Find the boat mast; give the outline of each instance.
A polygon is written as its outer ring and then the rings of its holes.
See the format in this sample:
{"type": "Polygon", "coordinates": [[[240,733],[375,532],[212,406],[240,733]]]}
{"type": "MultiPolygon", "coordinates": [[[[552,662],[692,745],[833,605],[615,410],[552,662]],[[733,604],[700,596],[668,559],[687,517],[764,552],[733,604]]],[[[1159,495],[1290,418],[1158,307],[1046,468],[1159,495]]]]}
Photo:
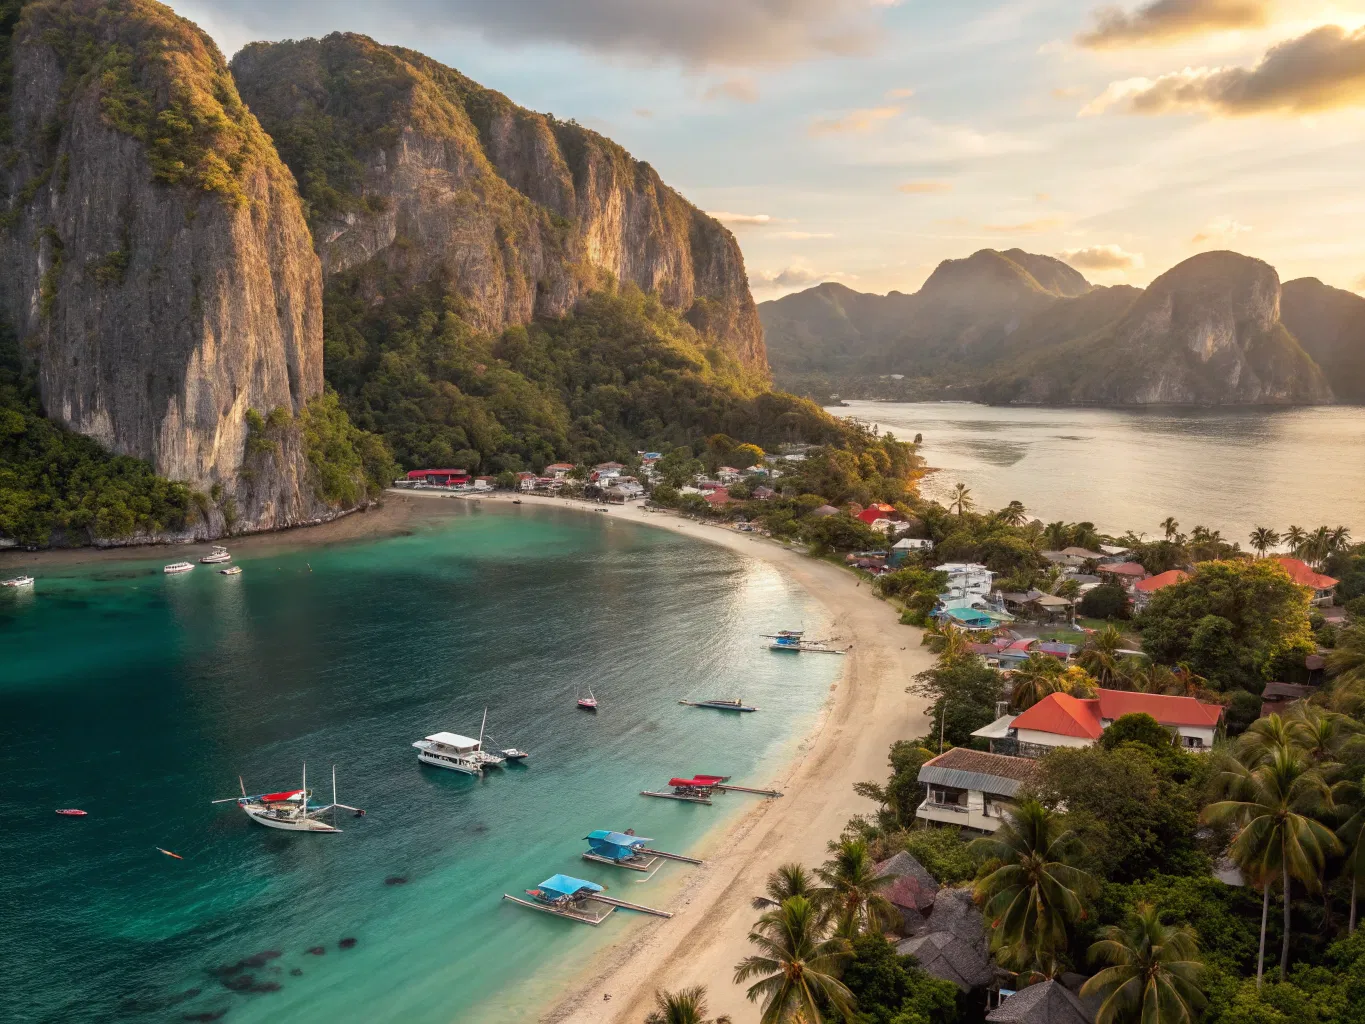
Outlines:
{"type": "Polygon", "coordinates": [[[480,732],[478,746],[479,751],[482,752],[482,742],[486,725],[487,709],[485,706],[480,732]]]}
{"type": "Polygon", "coordinates": [[[303,763],[302,786],[301,811],[304,818],[307,818],[307,810],[308,794],[306,784],[306,762],[303,763]]]}
{"type": "Polygon", "coordinates": [[[332,767],[332,779],[333,801],[332,807],[333,821],[333,827],[335,827],[335,812],[337,803],[336,776],[335,763],[332,767]]]}

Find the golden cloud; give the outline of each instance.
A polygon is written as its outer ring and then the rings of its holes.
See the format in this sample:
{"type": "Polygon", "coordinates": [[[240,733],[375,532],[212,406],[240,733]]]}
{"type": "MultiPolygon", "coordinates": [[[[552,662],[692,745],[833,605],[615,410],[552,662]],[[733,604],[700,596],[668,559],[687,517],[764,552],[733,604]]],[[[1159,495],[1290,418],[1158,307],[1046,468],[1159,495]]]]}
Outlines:
{"type": "Polygon", "coordinates": [[[1241,223],[1229,217],[1219,217],[1211,221],[1192,237],[1190,241],[1192,245],[1199,245],[1208,242],[1228,242],[1240,235],[1253,230],[1251,226],[1241,223]]]}
{"type": "Polygon", "coordinates": [[[1078,45],[1094,49],[1166,43],[1177,39],[1211,32],[1263,27],[1267,22],[1273,0],[1154,0],[1129,13],[1116,6],[1106,6],[1093,12],[1094,28],[1075,37],[1078,45]]]}
{"type": "Polygon", "coordinates": [[[739,226],[766,226],[777,221],[771,215],[763,214],[747,214],[724,211],[706,211],[706,215],[718,221],[723,224],[739,226]]]}
{"type": "Polygon", "coordinates": [[[1142,254],[1129,252],[1114,244],[1104,244],[1087,247],[1065,250],[1058,254],[1063,261],[1078,269],[1096,271],[1116,271],[1143,267],[1144,263],[1142,254]]]}
{"type": "Polygon", "coordinates": [[[715,84],[706,89],[702,98],[707,101],[723,99],[746,103],[756,102],[759,97],[757,87],[751,79],[745,78],[730,78],[715,84]]]}
{"type": "Polygon", "coordinates": [[[1050,217],[1015,223],[1004,223],[986,224],[980,225],[983,231],[998,234],[1026,234],[1043,232],[1060,226],[1062,222],[1061,218],[1050,217]]]}
{"type": "Polygon", "coordinates": [[[817,136],[835,134],[867,133],[882,123],[899,116],[903,109],[898,106],[883,106],[881,107],[856,109],[839,118],[827,119],[818,119],[809,127],[809,134],[817,136]]]}
{"type": "Polygon", "coordinates": [[[1155,79],[1137,78],[1113,83],[1081,111],[1082,115],[1101,113],[1112,108],[1128,113],[1151,115],[1196,112],[1228,117],[1264,114],[1299,114],[1365,104],[1365,28],[1350,32],[1338,26],[1326,25],[1272,47],[1254,67],[1187,68],[1155,79]]]}
{"type": "Polygon", "coordinates": [[[951,191],[953,186],[950,182],[925,180],[906,182],[897,186],[897,191],[908,194],[928,194],[945,193],[951,191]]]}
{"type": "Polygon", "coordinates": [[[889,90],[885,94],[885,98],[890,99],[907,99],[914,96],[915,92],[914,88],[898,88],[889,90]]]}

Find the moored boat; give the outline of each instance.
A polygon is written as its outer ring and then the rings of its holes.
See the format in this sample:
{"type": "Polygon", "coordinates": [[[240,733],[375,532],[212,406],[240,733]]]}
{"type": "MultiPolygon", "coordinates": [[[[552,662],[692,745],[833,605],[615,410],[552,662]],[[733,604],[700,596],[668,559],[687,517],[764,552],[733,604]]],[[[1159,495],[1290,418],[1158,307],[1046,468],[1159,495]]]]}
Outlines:
{"type": "Polygon", "coordinates": [[[230,576],[241,574],[243,570],[240,566],[233,565],[223,569],[219,570],[219,574],[230,576]]]}
{"type": "Polygon", "coordinates": [[[199,560],[201,564],[211,564],[227,562],[231,560],[231,556],[225,547],[219,546],[214,546],[210,554],[200,558],[199,560]]]}
{"type": "Polygon", "coordinates": [[[55,813],[62,816],[79,817],[87,816],[87,812],[80,809],[68,808],[70,809],[57,809],[55,813]]]}
{"type": "Polygon", "coordinates": [[[12,588],[29,587],[33,586],[35,582],[34,578],[30,576],[20,576],[0,582],[0,586],[12,588]]]}
{"type": "Polygon", "coordinates": [[[182,561],[164,566],[163,573],[168,574],[177,574],[192,571],[195,566],[191,563],[182,561]]]}
{"type": "Polygon", "coordinates": [[[332,788],[333,802],[327,805],[312,804],[309,799],[311,794],[306,785],[306,764],[304,764],[301,789],[247,796],[243,781],[239,778],[242,793],[240,797],[216,800],[212,803],[235,802],[251,820],[261,825],[279,830],[326,833],[340,833],[340,829],[335,826],[335,809],[351,810],[357,818],[365,815],[364,810],[337,802],[335,765],[332,770],[332,788]],[[324,821],[321,816],[329,811],[333,812],[333,822],[324,821]]]}
{"type": "Polygon", "coordinates": [[[470,775],[482,775],[484,764],[474,755],[479,751],[480,741],[463,735],[446,732],[437,732],[411,744],[419,751],[418,759],[421,763],[444,768],[470,775]]]}
{"type": "Polygon", "coordinates": [[[747,712],[753,712],[760,710],[755,706],[745,705],[740,699],[727,700],[723,699],[707,699],[709,700],[696,701],[680,700],[679,704],[693,707],[706,708],[726,711],[747,712]]]}
{"type": "Polygon", "coordinates": [[[589,693],[587,697],[583,697],[576,694],[576,703],[578,708],[585,710],[594,711],[598,711],[598,702],[589,687],[589,693]]]}

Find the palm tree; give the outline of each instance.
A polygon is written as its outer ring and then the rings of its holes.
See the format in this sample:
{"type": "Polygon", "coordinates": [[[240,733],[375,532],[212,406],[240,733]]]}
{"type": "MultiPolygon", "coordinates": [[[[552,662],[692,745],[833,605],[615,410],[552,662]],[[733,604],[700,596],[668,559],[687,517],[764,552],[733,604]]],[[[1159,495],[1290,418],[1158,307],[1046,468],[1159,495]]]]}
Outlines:
{"type": "Polygon", "coordinates": [[[955,507],[959,516],[972,509],[975,503],[971,496],[970,490],[964,483],[958,482],[955,487],[949,506],[950,510],[955,507]]]}
{"type": "Polygon", "coordinates": [[[1326,768],[1333,765],[1344,745],[1362,729],[1358,723],[1344,715],[1331,712],[1299,700],[1290,707],[1288,716],[1295,733],[1295,743],[1314,763],[1326,768]]]}
{"type": "Polygon", "coordinates": [[[1338,553],[1346,550],[1349,548],[1351,540],[1349,528],[1345,526],[1340,525],[1330,531],[1329,540],[1329,547],[1330,553],[1338,553]]]}
{"type": "Polygon", "coordinates": [[[1358,885],[1361,879],[1365,877],[1365,776],[1337,783],[1333,795],[1335,800],[1349,815],[1336,833],[1344,848],[1343,873],[1351,879],[1351,891],[1348,934],[1353,934],[1356,926],[1358,885]]]}
{"type": "Polygon", "coordinates": [[[1356,624],[1338,632],[1336,646],[1326,655],[1325,664],[1327,673],[1333,677],[1338,687],[1353,687],[1365,681],[1365,625],[1356,624]]]}
{"type": "Polygon", "coordinates": [[[896,880],[892,875],[877,877],[875,860],[869,854],[866,839],[842,839],[834,850],[834,856],[815,872],[825,887],[818,891],[817,902],[831,913],[836,921],[839,934],[852,939],[862,930],[874,931],[896,919],[897,911],[882,892],[896,880]]]}
{"type": "Polygon", "coordinates": [[[1282,538],[1288,546],[1291,554],[1296,557],[1301,557],[1303,553],[1308,534],[1301,526],[1291,525],[1286,531],[1282,538]]]}
{"type": "Polygon", "coordinates": [[[1179,524],[1174,518],[1169,516],[1159,524],[1163,530],[1165,539],[1170,542],[1177,536],[1179,524]]]}
{"type": "Polygon", "coordinates": [[[1147,694],[1184,695],[1184,685],[1181,678],[1167,666],[1136,658],[1124,659],[1123,670],[1120,677],[1134,691],[1147,694]]]}
{"type": "Polygon", "coordinates": [[[1287,979],[1291,918],[1290,881],[1297,878],[1312,891],[1319,889],[1327,855],[1341,851],[1341,845],[1334,834],[1317,819],[1332,807],[1332,796],[1318,769],[1294,746],[1279,745],[1252,768],[1228,758],[1217,779],[1231,798],[1209,804],[1203,812],[1206,822],[1234,824],[1239,828],[1227,852],[1251,880],[1264,889],[1257,981],[1259,986],[1263,972],[1266,923],[1270,889],[1277,876],[1282,888],[1284,921],[1280,968],[1280,981],[1287,979]]]}
{"type": "Polygon", "coordinates": [[[1023,711],[1045,697],[1061,688],[1062,667],[1058,659],[1049,654],[1034,652],[1010,673],[1010,693],[1011,705],[1015,711],[1023,711]]]}
{"type": "Polygon", "coordinates": [[[1049,550],[1059,550],[1068,546],[1070,537],[1070,531],[1066,523],[1059,521],[1055,521],[1046,525],[1043,535],[1049,550]]]}
{"type": "Polygon", "coordinates": [[[1305,540],[1305,548],[1306,560],[1319,567],[1331,552],[1331,536],[1332,532],[1327,526],[1320,526],[1305,540]]]}
{"type": "Polygon", "coordinates": [[[1243,734],[1238,738],[1234,753],[1237,760],[1245,767],[1253,768],[1268,761],[1281,749],[1297,749],[1300,745],[1299,730],[1290,718],[1273,713],[1253,722],[1243,734]]]}
{"type": "Polygon", "coordinates": [[[945,665],[958,662],[970,655],[971,638],[967,631],[947,621],[925,632],[921,643],[939,656],[945,665]]]}
{"type": "Polygon", "coordinates": [[[1256,527],[1250,535],[1250,544],[1257,552],[1259,557],[1264,557],[1267,551],[1277,545],[1280,541],[1280,535],[1270,527],[1256,527]]]}
{"type": "Polygon", "coordinates": [[[736,966],[734,982],[741,985],[753,978],[760,978],[746,990],[750,1002],[762,1001],[761,1024],[783,1024],[800,1014],[807,1024],[823,1024],[821,1005],[829,1005],[841,1017],[850,1013],[853,995],[836,977],[852,954],[849,944],[843,937],[827,937],[825,920],[817,908],[805,897],[793,896],[761,917],[749,935],[749,941],[760,949],[760,954],[748,956],[736,966]]]}
{"type": "Polygon", "coordinates": [[[1120,674],[1122,657],[1120,652],[1124,649],[1125,641],[1121,631],[1110,622],[1090,638],[1084,650],[1078,654],[1076,661],[1098,680],[1101,686],[1108,687],[1112,685],[1120,674]]]}
{"type": "Polygon", "coordinates": [[[814,880],[805,867],[794,862],[781,865],[769,874],[765,888],[766,895],[754,897],[750,904],[757,910],[764,910],[777,907],[793,896],[801,896],[808,899],[812,899],[817,888],[814,880]]]}
{"type": "Polygon", "coordinates": [[[998,511],[995,517],[999,522],[1012,527],[1017,527],[1023,524],[1027,519],[1027,511],[1022,502],[1015,500],[1008,503],[1006,507],[998,511]]]}
{"type": "Polygon", "coordinates": [[[1204,966],[1198,959],[1198,935],[1187,925],[1163,925],[1160,911],[1152,904],[1144,901],[1128,914],[1123,926],[1110,926],[1100,930],[1100,939],[1088,948],[1091,962],[1110,964],[1083,984],[1081,996],[1100,996],[1103,1000],[1096,1014],[1096,1024],[1116,1024],[1129,1021],[1168,1024],[1192,1024],[1195,1011],[1207,1002],[1198,982],[1204,966]]]}
{"type": "Polygon", "coordinates": [[[724,1015],[708,1020],[704,1017],[708,1011],[705,986],[699,985],[672,992],[655,990],[656,1009],[646,1016],[643,1024],[732,1024],[730,1016],[724,1015]]]}
{"type": "Polygon", "coordinates": [[[1093,523],[1086,521],[1074,524],[1071,528],[1071,541],[1073,545],[1093,550],[1101,543],[1101,539],[1093,523]]]}
{"type": "Polygon", "coordinates": [[[1008,813],[998,832],[972,841],[968,850],[994,864],[992,871],[976,883],[976,893],[990,922],[993,948],[1002,951],[1003,960],[1021,968],[1054,953],[1066,950],[1069,926],[1085,915],[1083,899],[1094,886],[1094,879],[1076,865],[1085,851],[1073,833],[1063,828],[1056,814],[1029,798],[1008,813]]]}

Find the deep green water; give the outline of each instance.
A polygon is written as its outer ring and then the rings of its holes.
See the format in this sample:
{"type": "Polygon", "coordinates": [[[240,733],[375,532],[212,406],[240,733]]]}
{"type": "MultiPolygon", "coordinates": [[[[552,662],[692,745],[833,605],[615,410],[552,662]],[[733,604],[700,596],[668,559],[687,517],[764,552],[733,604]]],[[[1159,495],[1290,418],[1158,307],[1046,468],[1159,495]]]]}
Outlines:
{"type": "Polygon", "coordinates": [[[41,571],[33,594],[0,593],[0,937],[6,967],[2,1019],[20,1021],[171,1021],[226,1010],[225,1021],[526,1021],[565,988],[598,947],[653,923],[620,910],[596,930],[500,902],[559,870],[600,881],[627,900],[660,904],[692,868],[670,863],[652,878],[579,860],[589,829],[633,827],[669,851],[706,851],[707,833],[758,798],[727,795],[709,809],[637,796],[675,773],[712,772],[763,785],[777,774],[826,696],[839,660],[772,655],[755,634],[797,624],[819,629],[819,612],[772,568],[680,535],[563,510],[482,510],[452,501],[451,517],[399,538],[243,558],[244,574],[226,578],[203,566],[180,578],[160,574],[166,558],[41,571]],[[304,758],[318,797],[329,798],[329,766],[337,764],[341,801],[368,808],[366,819],[342,818],[339,836],[273,833],[212,798],[235,795],[239,772],[251,793],[296,786],[304,758]],[[486,703],[492,736],[532,751],[531,763],[478,780],[418,765],[410,742],[434,730],[476,732],[486,703]],[[209,971],[270,949],[283,955],[245,973],[279,991],[232,993],[209,971]],[[741,717],[677,706],[676,698],[740,695],[764,710],[741,717]],[[574,709],[574,689],[591,684],[603,707],[596,717],[574,709]],[[60,819],[57,807],[84,807],[87,819],[60,819]]]}

